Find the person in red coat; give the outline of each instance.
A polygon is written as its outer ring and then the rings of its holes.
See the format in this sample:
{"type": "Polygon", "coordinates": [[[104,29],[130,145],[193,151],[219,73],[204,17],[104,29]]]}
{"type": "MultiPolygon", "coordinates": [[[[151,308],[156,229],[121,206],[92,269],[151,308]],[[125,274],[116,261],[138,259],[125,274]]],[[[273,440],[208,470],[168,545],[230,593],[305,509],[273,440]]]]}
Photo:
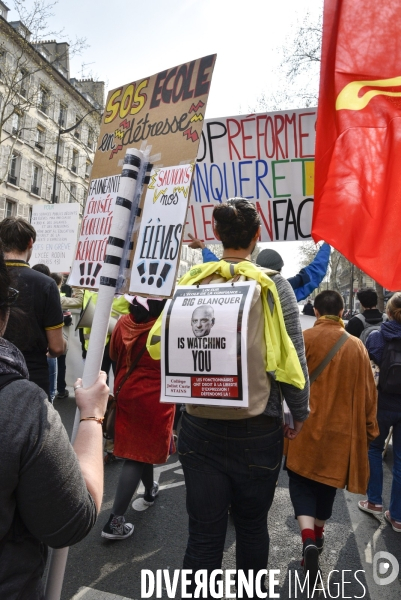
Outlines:
{"type": "Polygon", "coordinates": [[[153,505],[159,489],[158,483],[153,480],[153,464],[165,463],[172,449],[172,430],[175,411],[175,404],[160,404],[161,383],[160,362],[152,360],[146,348],[146,343],[149,331],[164,308],[165,300],[126,296],[130,303],[130,314],[120,317],[113,332],[110,344],[110,357],[117,362],[114,389],[120,390],[118,394],[115,427],[114,454],[125,459],[122,469],[111,514],[101,533],[102,537],[110,539],[125,539],[133,533],[134,525],[126,522],[124,515],[141,479],[145,488],[144,503],[149,506],[153,505]],[[138,361],[135,368],[124,382],[126,375],[134,361],[138,361]]]}

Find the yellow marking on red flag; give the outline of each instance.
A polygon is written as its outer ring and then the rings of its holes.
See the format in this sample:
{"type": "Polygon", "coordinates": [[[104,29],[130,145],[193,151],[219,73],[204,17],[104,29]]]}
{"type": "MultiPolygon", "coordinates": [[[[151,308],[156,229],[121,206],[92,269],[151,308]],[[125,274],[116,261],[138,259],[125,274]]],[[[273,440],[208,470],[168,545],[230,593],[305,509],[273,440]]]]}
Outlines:
{"type": "Polygon", "coordinates": [[[336,105],[336,110],[342,110],[346,109],[351,110],[361,110],[366,107],[371,100],[376,96],[381,95],[393,97],[401,97],[401,90],[397,92],[395,91],[380,89],[372,89],[368,91],[361,96],[359,94],[364,87],[370,87],[381,88],[401,86],[401,76],[381,80],[363,81],[355,81],[346,85],[337,96],[336,105]]]}

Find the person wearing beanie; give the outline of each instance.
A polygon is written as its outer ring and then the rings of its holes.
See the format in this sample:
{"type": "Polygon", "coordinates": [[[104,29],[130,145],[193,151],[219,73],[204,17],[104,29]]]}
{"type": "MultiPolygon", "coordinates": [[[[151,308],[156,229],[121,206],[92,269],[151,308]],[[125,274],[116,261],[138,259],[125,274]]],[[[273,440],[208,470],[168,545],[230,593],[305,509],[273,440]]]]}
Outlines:
{"type": "MultiPolygon", "coordinates": [[[[296,276],[287,279],[293,289],[298,302],[309,297],[312,291],[318,287],[326,274],[330,256],[331,248],[329,244],[323,243],[312,262],[306,267],[302,268],[296,276]]],[[[256,259],[256,264],[262,267],[272,269],[281,272],[284,262],[280,254],[276,251],[269,248],[261,251],[256,259]]],[[[212,251],[207,248],[202,240],[196,238],[190,234],[188,234],[191,240],[189,247],[193,249],[202,249],[203,262],[212,262],[219,260],[212,251]]]]}

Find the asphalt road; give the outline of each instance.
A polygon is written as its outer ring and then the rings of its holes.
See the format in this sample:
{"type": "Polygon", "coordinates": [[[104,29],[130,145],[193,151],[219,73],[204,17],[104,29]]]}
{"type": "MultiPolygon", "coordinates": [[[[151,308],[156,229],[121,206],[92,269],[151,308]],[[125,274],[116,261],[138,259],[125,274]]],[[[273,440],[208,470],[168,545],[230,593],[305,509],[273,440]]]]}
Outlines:
{"type": "MultiPolygon", "coordinates": [[[[172,455],[167,464],[156,470],[162,489],[153,507],[142,511],[128,509],[126,519],[135,525],[134,535],[123,541],[108,541],[101,538],[100,533],[111,508],[121,467],[121,461],[105,467],[105,494],[101,513],[95,527],[85,540],[70,549],[61,600],[132,600],[141,598],[141,569],[149,569],[155,573],[157,569],[180,570],[187,539],[187,516],[185,506],[185,486],[181,468],[176,455],[172,455]]],[[[385,521],[361,512],[355,505],[360,497],[338,490],[333,516],[326,526],[326,544],[321,559],[322,573],[326,588],[321,598],[363,598],[371,600],[401,600],[401,572],[390,585],[378,585],[373,578],[373,561],[377,552],[384,551],[392,554],[401,563],[401,535],[395,533],[385,521]],[[327,576],[333,570],[330,583],[327,591],[327,576]]],[[[305,598],[298,588],[295,596],[295,571],[303,581],[300,566],[301,542],[297,524],[293,516],[289,497],[287,474],[282,471],[271,511],[269,515],[270,555],[268,568],[281,571],[274,577],[280,581],[275,590],[281,599],[305,598]]],[[[229,519],[223,565],[224,569],[235,569],[235,534],[233,523],[229,519]]],[[[74,399],[70,399],[55,403],[69,432],[71,430],[75,409],[74,399]]],[[[384,505],[388,507],[391,481],[392,449],[390,445],[384,468],[384,505]]],[[[378,565],[385,563],[381,581],[393,571],[387,558],[378,560],[378,565]]],[[[133,498],[141,507],[141,489],[133,498]]],[[[163,588],[163,599],[168,597],[163,588]]]]}

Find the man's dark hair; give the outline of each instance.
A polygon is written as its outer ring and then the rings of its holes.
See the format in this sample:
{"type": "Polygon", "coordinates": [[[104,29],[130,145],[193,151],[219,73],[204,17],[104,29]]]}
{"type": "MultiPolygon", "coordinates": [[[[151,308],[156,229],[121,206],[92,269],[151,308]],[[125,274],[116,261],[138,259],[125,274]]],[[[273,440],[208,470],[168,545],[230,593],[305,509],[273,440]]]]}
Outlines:
{"type": "Polygon", "coordinates": [[[342,296],[338,292],[331,290],[325,290],[317,295],[314,301],[314,308],[318,311],[321,316],[326,315],[330,315],[339,316],[340,312],[344,309],[344,304],[342,296]]]}
{"type": "Polygon", "coordinates": [[[243,198],[232,198],[214,208],[213,215],[215,222],[215,226],[224,248],[240,249],[241,248],[245,249],[249,247],[253,238],[257,232],[261,222],[257,211],[254,204],[243,198]]]}
{"type": "Polygon", "coordinates": [[[3,243],[4,253],[16,251],[21,252],[25,252],[32,238],[34,243],[36,239],[36,232],[33,226],[24,219],[17,217],[9,217],[0,222],[0,238],[3,243]]]}
{"type": "Polygon", "coordinates": [[[40,263],[31,267],[32,269],[48,276],[50,276],[50,270],[48,266],[44,264],[40,264],[40,263]]]}
{"type": "Polygon", "coordinates": [[[378,301],[377,292],[372,288],[366,288],[357,292],[357,297],[363,307],[368,309],[376,306],[378,301]]]}
{"type": "Polygon", "coordinates": [[[60,273],[52,272],[51,274],[50,272],[50,277],[54,280],[57,286],[61,285],[62,281],[63,281],[63,277],[60,273]]]}

